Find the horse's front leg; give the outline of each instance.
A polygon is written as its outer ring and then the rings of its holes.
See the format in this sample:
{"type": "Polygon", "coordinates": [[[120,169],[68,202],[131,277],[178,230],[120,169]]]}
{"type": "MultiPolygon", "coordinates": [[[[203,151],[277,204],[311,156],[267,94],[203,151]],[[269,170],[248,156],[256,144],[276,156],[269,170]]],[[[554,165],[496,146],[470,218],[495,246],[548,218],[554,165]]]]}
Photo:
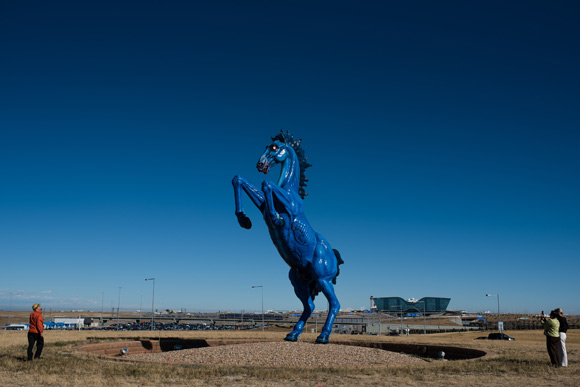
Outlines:
{"type": "Polygon", "coordinates": [[[264,195],[257,187],[241,176],[236,175],[232,180],[232,184],[234,188],[235,202],[235,213],[238,219],[240,226],[249,230],[252,226],[252,223],[245,213],[242,204],[242,191],[246,192],[246,193],[255,205],[260,210],[264,203],[264,195]]]}
{"type": "Polygon", "coordinates": [[[290,198],[288,192],[284,190],[277,185],[271,181],[265,180],[262,184],[262,190],[264,194],[264,198],[266,207],[265,210],[268,214],[273,224],[278,227],[282,227],[285,223],[284,220],[276,210],[275,204],[275,200],[279,203],[290,213],[290,198]]]}

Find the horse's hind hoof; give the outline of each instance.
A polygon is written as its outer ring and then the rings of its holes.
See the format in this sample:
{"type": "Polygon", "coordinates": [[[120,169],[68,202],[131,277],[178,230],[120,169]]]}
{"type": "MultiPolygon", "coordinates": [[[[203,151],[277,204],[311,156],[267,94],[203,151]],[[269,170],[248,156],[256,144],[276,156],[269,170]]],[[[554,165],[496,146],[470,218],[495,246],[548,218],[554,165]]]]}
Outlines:
{"type": "Polygon", "coordinates": [[[320,344],[328,344],[329,340],[329,338],[328,336],[324,336],[321,335],[316,339],[315,343],[320,344]]]}
{"type": "Polygon", "coordinates": [[[284,341],[295,342],[298,340],[299,335],[297,334],[289,333],[284,339],[284,341]]]}

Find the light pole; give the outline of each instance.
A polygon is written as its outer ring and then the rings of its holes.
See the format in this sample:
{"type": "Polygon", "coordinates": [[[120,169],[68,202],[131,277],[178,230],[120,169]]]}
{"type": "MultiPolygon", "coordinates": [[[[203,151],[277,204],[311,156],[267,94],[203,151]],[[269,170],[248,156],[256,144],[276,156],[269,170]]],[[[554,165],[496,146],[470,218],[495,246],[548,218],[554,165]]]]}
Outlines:
{"type": "Polygon", "coordinates": [[[318,314],[313,315],[315,316],[315,333],[318,333],[317,328],[318,314]]]}
{"type": "Polygon", "coordinates": [[[155,278],[146,278],[145,281],[153,281],[153,287],[152,304],[152,308],[151,325],[151,330],[154,330],[154,306],[155,288],[155,278]]]}
{"type": "Polygon", "coordinates": [[[401,314],[400,313],[401,324],[400,335],[403,335],[403,308],[402,304],[398,305],[400,306],[400,312],[401,314]]]}
{"type": "Polygon", "coordinates": [[[424,319],[424,335],[426,335],[426,310],[425,301],[417,301],[423,303],[424,311],[423,315],[424,319]]]}
{"type": "MultiPolygon", "coordinates": [[[[400,316],[400,333],[402,336],[403,330],[403,313],[402,304],[399,304],[400,316]]],[[[389,311],[393,311],[395,314],[396,317],[396,310],[391,307],[393,306],[389,306],[389,311]]]]}
{"type": "Polygon", "coordinates": [[[423,314],[424,318],[424,335],[426,335],[426,305],[424,301],[423,300],[424,312],[423,314]]]}
{"type": "Polygon", "coordinates": [[[117,330],[119,330],[119,322],[120,304],[120,296],[122,287],[118,287],[119,290],[118,295],[118,300],[117,317],[117,330]]]}
{"type": "Polygon", "coordinates": [[[101,329],[103,326],[103,317],[104,301],[104,292],[102,292],[102,305],[101,309],[100,324],[101,329]]]}
{"type": "Polygon", "coordinates": [[[8,325],[11,325],[11,319],[12,303],[12,297],[13,293],[11,291],[10,293],[10,304],[8,318],[8,325]]]}
{"type": "Polygon", "coordinates": [[[264,316],[263,299],[263,286],[261,285],[257,286],[252,286],[252,288],[261,288],[262,290],[262,330],[264,333],[264,316]]]}
{"type": "Polygon", "coordinates": [[[486,297],[493,296],[497,296],[498,310],[498,330],[501,334],[502,329],[502,325],[503,325],[500,320],[500,307],[499,294],[486,294],[486,297]]]}

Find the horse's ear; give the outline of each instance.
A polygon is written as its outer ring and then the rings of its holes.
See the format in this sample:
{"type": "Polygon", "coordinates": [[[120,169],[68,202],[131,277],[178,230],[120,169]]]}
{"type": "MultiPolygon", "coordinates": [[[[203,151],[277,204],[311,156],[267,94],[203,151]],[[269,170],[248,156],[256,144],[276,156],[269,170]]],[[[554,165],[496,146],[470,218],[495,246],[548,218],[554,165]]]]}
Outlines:
{"type": "Polygon", "coordinates": [[[274,137],[271,138],[273,142],[274,141],[279,141],[283,143],[286,143],[286,140],[284,135],[282,131],[274,137]]]}

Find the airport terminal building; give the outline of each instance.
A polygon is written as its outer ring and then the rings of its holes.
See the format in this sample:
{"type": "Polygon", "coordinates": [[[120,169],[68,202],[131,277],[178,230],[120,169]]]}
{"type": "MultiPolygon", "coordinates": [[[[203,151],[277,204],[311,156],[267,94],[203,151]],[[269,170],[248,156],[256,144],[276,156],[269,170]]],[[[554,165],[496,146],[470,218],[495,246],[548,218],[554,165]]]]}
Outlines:
{"type": "Polygon", "coordinates": [[[418,300],[412,298],[407,300],[400,297],[378,297],[376,298],[371,296],[371,309],[375,309],[379,311],[385,312],[397,315],[413,313],[419,313],[427,315],[443,313],[446,311],[451,299],[450,298],[432,297],[424,297],[418,300]]]}

